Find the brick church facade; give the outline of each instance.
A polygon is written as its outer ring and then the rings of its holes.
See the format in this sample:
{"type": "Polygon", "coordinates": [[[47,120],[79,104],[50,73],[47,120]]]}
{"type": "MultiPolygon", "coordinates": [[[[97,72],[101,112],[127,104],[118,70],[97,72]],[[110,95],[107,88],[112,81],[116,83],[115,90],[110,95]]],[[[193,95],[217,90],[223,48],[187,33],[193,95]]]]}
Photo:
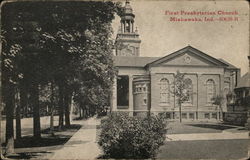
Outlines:
{"type": "MultiPolygon", "coordinates": [[[[167,118],[174,119],[179,119],[181,115],[183,119],[195,120],[200,119],[215,120],[221,117],[218,106],[212,104],[211,98],[222,93],[226,98],[226,94],[234,89],[237,84],[238,77],[240,77],[240,70],[222,59],[215,58],[191,46],[187,46],[175,52],[162,57],[140,57],[140,45],[141,41],[139,35],[134,27],[134,20],[135,16],[128,1],[125,6],[125,12],[121,17],[121,25],[115,41],[116,51],[114,58],[114,63],[118,70],[118,75],[115,79],[113,89],[111,101],[111,112],[127,112],[131,115],[143,114],[149,111],[155,114],[161,113],[165,114],[167,118]],[[178,72],[185,73],[185,78],[190,87],[189,89],[190,93],[188,100],[182,104],[182,112],[179,116],[179,108],[175,97],[170,90],[174,80],[174,75],[178,72]]],[[[226,102],[224,102],[222,106],[223,112],[227,112],[226,102]]]]}

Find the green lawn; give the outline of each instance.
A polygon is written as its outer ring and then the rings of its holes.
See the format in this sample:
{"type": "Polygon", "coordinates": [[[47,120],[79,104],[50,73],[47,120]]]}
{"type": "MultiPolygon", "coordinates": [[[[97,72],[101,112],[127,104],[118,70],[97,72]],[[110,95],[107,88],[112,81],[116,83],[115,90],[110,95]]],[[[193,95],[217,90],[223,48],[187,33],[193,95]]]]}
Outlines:
{"type": "Polygon", "coordinates": [[[198,133],[221,133],[223,130],[228,129],[236,128],[237,127],[225,125],[217,123],[201,122],[182,122],[184,123],[176,122],[169,122],[167,127],[168,129],[167,134],[181,134],[198,133]]]}
{"type": "Polygon", "coordinates": [[[157,158],[166,159],[226,159],[224,160],[231,159],[238,159],[242,158],[247,157],[249,140],[203,140],[201,141],[178,141],[168,142],[160,148],[160,152],[158,153],[157,158]]]}

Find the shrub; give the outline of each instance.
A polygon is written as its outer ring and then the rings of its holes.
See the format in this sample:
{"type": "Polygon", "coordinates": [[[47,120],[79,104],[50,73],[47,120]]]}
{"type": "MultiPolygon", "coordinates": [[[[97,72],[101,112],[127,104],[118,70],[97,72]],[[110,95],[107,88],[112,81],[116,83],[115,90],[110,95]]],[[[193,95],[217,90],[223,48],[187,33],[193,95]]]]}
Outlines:
{"type": "Polygon", "coordinates": [[[115,114],[109,115],[106,119],[102,121],[101,126],[101,132],[98,143],[104,151],[104,158],[139,158],[143,159],[148,158],[153,158],[160,146],[164,143],[166,132],[166,123],[165,119],[159,116],[141,117],[131,117],[127,115],[119,113],[120,114],[115,114]]]}

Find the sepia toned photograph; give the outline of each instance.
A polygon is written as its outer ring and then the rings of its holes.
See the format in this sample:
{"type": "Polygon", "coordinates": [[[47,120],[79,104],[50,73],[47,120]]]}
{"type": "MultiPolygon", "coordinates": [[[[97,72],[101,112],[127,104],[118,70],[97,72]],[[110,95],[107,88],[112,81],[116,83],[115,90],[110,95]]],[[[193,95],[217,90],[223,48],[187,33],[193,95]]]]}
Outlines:
{"type": "Polygon", "coordinates": [[[0,151],[1,159],[40,159],[58,160],[125,159],[214,159],[218,160],[225,159],[245,160],[250,158],[249,136],[250,124],[250,61],[249,38],[249,2],[242,0],[221,1],[197,0],[190,1],[164,0],[47,0],[6,0],[1,3],[0,49],[1,53],[1,66],[0,151]]]}

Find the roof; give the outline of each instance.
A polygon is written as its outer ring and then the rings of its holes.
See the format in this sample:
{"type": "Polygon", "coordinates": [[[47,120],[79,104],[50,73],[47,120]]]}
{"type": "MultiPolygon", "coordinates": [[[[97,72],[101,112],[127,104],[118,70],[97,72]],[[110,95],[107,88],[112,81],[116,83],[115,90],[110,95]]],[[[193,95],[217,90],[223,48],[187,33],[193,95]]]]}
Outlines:
{"type": "Polygon", "coordinates": [[[250,87],[250,73],[249,72],[244,75],[239,79],[239,83],[238,83],[236,88],[239,88],[250,87]]]}
{"type": "Polygon", "coordinates": [[[155,61],[148,64],[146,65],[156,65],[169,60],[172,59],[181,54],[184,54],[186,52],[190,52],[210,62],[211,63],[216,65],[219,66],[227,67],[228,65],[225,63],[215,58],[210,56],[199,50],[191,46],[187,46],[177,51],[163,57],[155,61]]]}
{"type": "Polygon", "coordinates": [[[143,67],[149,63],[150,63],[160,58],[161,57],[137,57],[121,56],[114,56],[114,62],[115,66],[126,67],[124,66],[131,67],[143,67]]]}
{"type": "Polygon", "coordinates": [[[219,60],[228,65],[228,67],[226,68],[233,69],[239,69],[237,67],[229,63],[223,59],[219,58],[218,60],[219,60]]]}
{"type": "Polygon", "coordinates": [[[201,51],[190,46],[187,46],[175,52],[163,57],[141,57],[123,56],[114,56],[114,62],[115,66],[122,67],[144,67],[153,64],[158,64],[163,62],[164,61],[169,60],[176,57],[178,55],[187,52],[185,51],[190,51],[195,54],[209,61],[210,62],[219,66],[222,66],[229,69],[238,69],[238,68],[222,59],[217,59],[206,54],[201,51]]]}

